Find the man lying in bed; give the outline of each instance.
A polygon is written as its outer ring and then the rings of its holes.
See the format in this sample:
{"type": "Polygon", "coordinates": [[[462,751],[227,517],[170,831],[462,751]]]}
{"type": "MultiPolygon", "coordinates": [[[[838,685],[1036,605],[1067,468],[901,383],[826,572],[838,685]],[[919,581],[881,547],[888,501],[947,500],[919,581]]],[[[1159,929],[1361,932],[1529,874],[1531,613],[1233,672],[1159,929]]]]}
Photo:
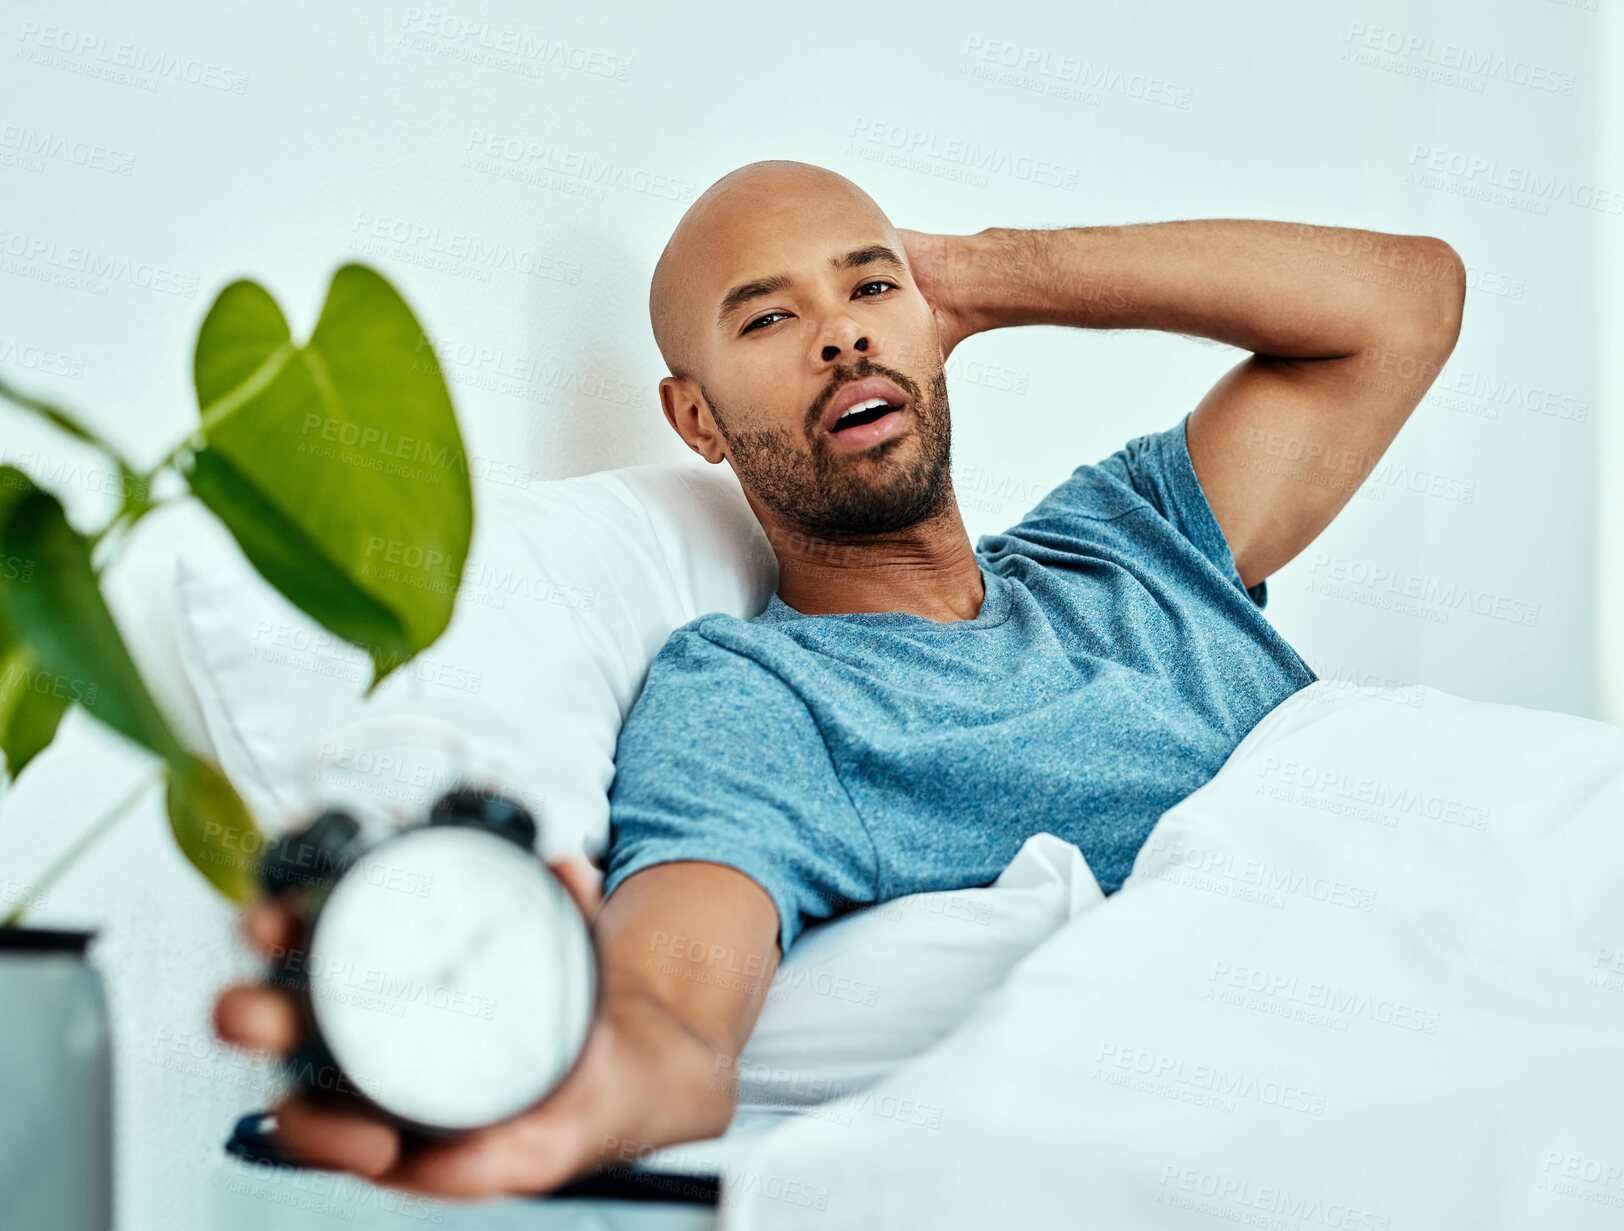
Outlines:
{"type": "MultiPolygon", "coordinates": [[[[656,658],[617,747],[607,897],[597,921],[605,994],[584,1058],[555,1096],[522,1117],[459,1142],[404,1150],[394,1130],[356,1115],[295,1101],[279,1109],[281,1143],[295,1153],[392,1184],[455,1195],[543,1191],[625,1152],[721,1134],[734,1112],[729,1077],[781,955],[809,922],[904,894],[988,884],[1032,833],[1049,830],[1077,844],[1107,894],[1119,889],[1158,816],[1211,777],[1256,722],[1315,676],[1262,616],[1266,579],[1319,535],[1391,442],[1454,346],[1461,320],[1465,272],[1453,249],[1434,238],[1234,219],[946,237],[895,229],[875,203],[844,177],[802,163],[766,161],[719,180],[684,215],[654,271],[650,302],[655,336],[671,374],[659,383],[664,415],[686,444],[710,463],[729,462],[780,561],[779,591],[754,620],[709,614],[675,631],[656,658]],[[1172,330],[1250,350],[1185,418],[1073,472],[1008,531],[970,544],[951,489],[945,357],[968,335],[1023,324],[1172,330]]],[[[269,987],[242,987],[221,996],[218,1028],[235,1041],[282,1050],[296,1033],[291,1006],[269,987]]],[[[262,907],[248,921],[260,944],[274,943],[287,923],[262,907]]]]}

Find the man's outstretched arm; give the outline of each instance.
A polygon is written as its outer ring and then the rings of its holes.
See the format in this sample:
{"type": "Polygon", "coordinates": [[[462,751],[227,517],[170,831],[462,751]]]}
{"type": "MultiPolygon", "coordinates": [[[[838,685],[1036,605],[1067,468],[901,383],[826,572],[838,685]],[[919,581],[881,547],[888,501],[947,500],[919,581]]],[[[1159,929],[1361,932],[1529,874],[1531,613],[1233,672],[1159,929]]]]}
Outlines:
{"type": "Polygon", "coordinates": [[[1323,530],[1377,463],[1448,357],[1459,333],[1465,292],[1464,264],[1450,246],[1437,238],[1263,221],[1226,219],[1037,231],[993,228],[966,237],[901,231],[917,283],[936,311],[945,356],[962,338],[988,329],[1031,324],[1172,331],[1214,339],[1254,352],[1220,380],[1193,411],[1186,431],[1191,459],[1245,584],[1252,587],[1293,558],[1323,530]]]}
{"type": "MultiPolygon", "coordinates": [[[[599,1009],[577,1065],[556,1091],[528,1113],[446,1144],[422,1144],[408,1151],[395,1127],[363,1110],[295,1097],[277,1107],[279,1145],[310,1165],[353,1172],[377,1183],[438,1196],[470,1198],[547,1192],[586,1172],[633,1161],[653,1148],[721,1135],[731,1121],[736,1101],[737,1058],[755,1024],[779,960],[777,911],[766,891],[732,868],[701,862],[672,862],[631,875],[603,907],[594,926],[602,981],[599,1009]]],[[[227,1041],[266,1052],[285,1053],[298,1043],[298,1009],[285,991],[259,983],[227,988],[216,1004],[216,1030],[227,1041]]],[[[244,922],[249,938],[263,953],[303,944],[289,913],[264,902],[251,909],[244,922]]],[[[580,899],[589,893],[578,875],[570,885],[580,899]]]]}

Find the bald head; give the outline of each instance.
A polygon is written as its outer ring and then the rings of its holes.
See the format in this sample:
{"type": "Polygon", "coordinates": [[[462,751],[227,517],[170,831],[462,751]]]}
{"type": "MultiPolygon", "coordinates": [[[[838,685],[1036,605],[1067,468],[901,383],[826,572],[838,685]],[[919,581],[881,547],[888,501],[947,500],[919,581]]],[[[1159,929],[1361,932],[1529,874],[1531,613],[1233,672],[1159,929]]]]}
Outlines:
{"type": "Polygon", "coordinates": [[[714,324],[726,275],[720,256],[752,251],[776,229],[803,226],[807,220],[833,211],[878,221],[897,252],[904,250],[893,227],[875,202],[853,182],[825,168],[790,160],[767,160],[748,164],[720,178],[689,207],[673,232],[656,265],[650,285],[649,311],[656,342],[671,375],[700,377],[702,337],[714,324]]]}

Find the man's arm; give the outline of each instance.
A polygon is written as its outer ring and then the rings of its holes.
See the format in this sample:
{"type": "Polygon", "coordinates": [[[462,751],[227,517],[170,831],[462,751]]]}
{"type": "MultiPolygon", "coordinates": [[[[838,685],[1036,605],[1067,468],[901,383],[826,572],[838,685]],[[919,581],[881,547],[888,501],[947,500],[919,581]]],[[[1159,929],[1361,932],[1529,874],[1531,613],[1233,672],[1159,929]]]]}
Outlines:
{"type": "MultiPolygon", "coordinates": [[[[778,913],[766,891],[734,869],[702,862],[672,862],[631,875],[603,907],[595,926],[602,984],[599,1009],[576,1067],[551,1097],[518,1118],[458,1140],[405,1150],[394,1127],[355,1110],[296,1098],[277,1108],[279,1144],[313,1165],[351,1171],[378,1183],[436,1195],[467,1197],[546,1192],[589,1170],[629,1162],[654,1148],[722,1134],[736,1107],[736,1061],[760,1012],[778,961],[778,913]]],[[[297,1010],[286,993],[263,985],[242,985],[224,991],[216,1005],[216,1029],[226,1040],[263,1051],[285,1053],[297,1043],[297,1010]]],[[[250,940],[265,953],[299,942],[286,912],[262,903],[244,920],[250,940]]]]}
{"type": "Polygon", "coordinates": [[[969,334],[1013,325],[1052,324],[1089,328],[1165,330],[1211,338],[1254,352],[1221,379],[1192,412],[1186,433],[1192,464],[1248,588],[1288,562],[1325,528],[1381,457],[1452,351],[1460,329],[1465,287],[1464,266],[1451,246],[1436,238],[1252,220],[1206,220],[1044,231],[992,228],[971,236],[937,236],[902,230],[917,284],[937,312],[944,355],[969,334]]]}

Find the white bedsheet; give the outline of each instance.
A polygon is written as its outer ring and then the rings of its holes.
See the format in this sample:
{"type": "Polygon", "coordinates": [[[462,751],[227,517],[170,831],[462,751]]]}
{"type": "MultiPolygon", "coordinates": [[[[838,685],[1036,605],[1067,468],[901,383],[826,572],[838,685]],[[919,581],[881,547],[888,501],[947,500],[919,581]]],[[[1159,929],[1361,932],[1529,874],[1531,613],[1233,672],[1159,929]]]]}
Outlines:
{"type": "Polygon", "coordinates": [[[1624,1224],[1624,730],[1559,714],[1472,702],[1424,688],[1370,691],[1322,681],[1284,703],[1247,737],[1213,781],[1163,816],[1121,892],[1074,918],[1032,952],[953,1034],[879,1083],[849,1116],[804,1115],[766,1135],[730,1170],[744,1181],[724,1197],[723,1228],[934,1227],[1301,1227],[1334,1229],[1616,1227],[1624,1224]]]}

